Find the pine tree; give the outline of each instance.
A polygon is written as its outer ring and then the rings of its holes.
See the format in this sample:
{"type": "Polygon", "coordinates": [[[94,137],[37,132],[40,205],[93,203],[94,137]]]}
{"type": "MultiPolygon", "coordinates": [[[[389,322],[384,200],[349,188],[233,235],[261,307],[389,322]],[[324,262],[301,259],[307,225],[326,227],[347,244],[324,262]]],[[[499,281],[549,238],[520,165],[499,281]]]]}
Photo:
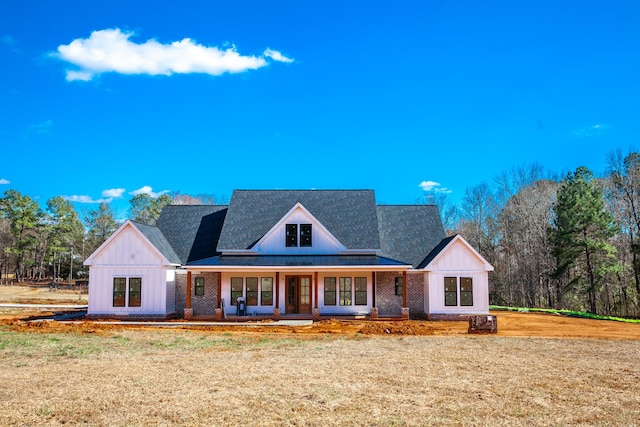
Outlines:
{"type": "MultiPolygon", "coordinates": [[[[616,267],[615,249],[608,241],[617,233],[617,227],[611,214],[606,211],[602,191],[594,184],[592,172],[585,167],[580,167],[573,173],[569,173],[559,191],[553,209],[555,216],[549,235],[553,255],[557,262],[554,277],[558,280],[567,279],[566,290],[586,291],[588,302],[588,310],[593,313],[597,313],[597,293],[601,287],[608,273],[616,267]]],[[[562,287],[558,285],[559,297],[563,292],[562,287]]]]}

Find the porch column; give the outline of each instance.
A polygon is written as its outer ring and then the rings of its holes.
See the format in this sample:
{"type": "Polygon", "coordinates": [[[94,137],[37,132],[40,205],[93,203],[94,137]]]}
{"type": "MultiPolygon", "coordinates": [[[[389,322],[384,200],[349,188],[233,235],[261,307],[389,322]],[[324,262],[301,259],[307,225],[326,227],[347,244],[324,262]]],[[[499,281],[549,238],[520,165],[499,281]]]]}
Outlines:
{"type": "Polygon", "coordinates": [[[372,307],[375,308],[376,308],[376,275],[375,271],[373,272],[372,273],[372,307]]]}
{"type": "Polygon", "coordinates": [[[188,320],[192,319],[193,315],[193,311],[191,305],[191,290],[192,272],[187,270],[186,296],[186,302],[184,312],[184,319],[188,320]]]}
{"type": "Polygon", "coordinates": [[[220,320],[224,319],[224,314],[222,308],[222,294],[221,296],[222,290],[222,272],[218,272],[217,295],[217,306],[215,309],[214,313],[215,320],[220,320]]]}
{"type": "Polygon", "coordinates": [[[401,311],[401,316],[404,320],[409,318],[409,309],[407,305],[407,290],[408,286],[407,279],[407,270],[403,271],[403,303],[401,311]]]}
{"type": "Polygon", "coordinates": [[[376,274],[374,270],[372,273],[372,306],[370,310],[370,318],[373,319],[377,319],[378,317],[378,309],[376,306],[376,274]]]}
{"type": "Polygon", "coordinates": [[[279,272],[276,272],[275,277],[275,306],[273,316],[275,320],[279,320],[281,316],[281,312],[279,306],[279,288],[280,284],[279,277],[279,272]]]}
{"type": "Polygon", "coordinates": [[[314,289],[313,304],[312,314],[313,320],[320,320],[320,311],[318,305],[318,286],[319,288],[318,279],[318,271],[314,272],[314,286],[313,284],[314,289]]]}
{"type": "Polygon", "coordinates": [[[218,276],[217,293],[217,308],[222,308],[221,306],[222,294],[221,296],[222,290],[222,272],[218,272],[218,276]]]}

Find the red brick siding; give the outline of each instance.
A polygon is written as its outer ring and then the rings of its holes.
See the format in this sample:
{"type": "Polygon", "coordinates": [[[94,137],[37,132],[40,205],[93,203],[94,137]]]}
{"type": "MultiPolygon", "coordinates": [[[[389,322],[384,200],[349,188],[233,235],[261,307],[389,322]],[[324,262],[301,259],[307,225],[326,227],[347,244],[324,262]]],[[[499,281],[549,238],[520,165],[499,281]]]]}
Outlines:
{"type": "MultiPolygon", "coordinates": [[[[191,301],[194,316],[201,315],[214,315],[217,304],[218,282],[219,274],[216,272],[207,272],[205,273],[192,273],[191,296],[191,301]],[[204,295],[200,296],[195,295],[195,277],[205,277],[205,288],[204,295]]],[[[186,305],[186,286],[187,274],[176,274],[176,311],[180,317],[186,305]]]]}
{"type": "MultiPolygon", "coordinates": [[[[402,295],[395,295],[395,277],[402,277],[396,273],[380,272],[376,274],[376,305],[378,308],[380,317],[389,316],[400,316],[402,307],[402,295]]],[[[410,310],[410,315],[412,318],[423,317],[424,313],[424,285],[422,272],[415,274],[407,274],[408,287],[407,290],[407,303],[410,310]]]]}

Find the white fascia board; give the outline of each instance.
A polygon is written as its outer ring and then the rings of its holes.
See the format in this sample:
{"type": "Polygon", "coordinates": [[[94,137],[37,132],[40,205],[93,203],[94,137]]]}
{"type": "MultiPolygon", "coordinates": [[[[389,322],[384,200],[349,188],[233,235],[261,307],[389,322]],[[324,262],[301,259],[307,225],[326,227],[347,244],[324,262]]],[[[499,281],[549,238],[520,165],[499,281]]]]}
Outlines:
{"type": "Polygon", "coordinates": [[[459,241],[469,249],[475,257],[476,256],[485,266],[485,271],[494,271],[494,267],[478,252],[460,235],[458,234],[438,253],[430,263],[423,268],[424,271],[433,271],[429,266],[434,263],[451,247],[455,244],[455,242],[459,241]]]}

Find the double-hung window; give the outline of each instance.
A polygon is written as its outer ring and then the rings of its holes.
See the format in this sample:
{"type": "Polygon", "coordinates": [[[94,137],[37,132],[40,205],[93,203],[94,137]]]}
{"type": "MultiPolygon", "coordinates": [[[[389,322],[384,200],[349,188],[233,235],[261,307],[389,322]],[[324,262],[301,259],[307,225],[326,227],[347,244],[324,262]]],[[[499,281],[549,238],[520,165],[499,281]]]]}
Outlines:
{"type": "Polygon", "coordinates": [[[444,277],[444,296],[445,306],[473,306],[473,279],[470,277],[444,277]]]}
{"type": "Polygon", "coordinates": [[[286,247],[297,247],[298,245],[298,225],[296,224],[286,224],[286,247]]]}
{"type": "Polygon", "coordinates": [[[355,305],[367,305],[367,277],[354,277],[355,299],[355,305]]]}
{"type": "Polygon", "coordinates": [[[243,278],[241,277],[232,277],[231,280],[231,305],[235,306],[237,303],[237,298],[243,296],[243,278]]]}
{"type": "Polygon", "coordinates": [[[472,278],[468,277],[460,277],[460,306],[473,306],[473,283],[472,278]]]}
{"type": "Polygon", "coordinates": [[[343,306],[352,305],[352,277],[339,277],[339,305],[343,306]]]}
{"type": "Polygon", "coordinates": [[[205,292],[205,282],[204,277],[196,277],[195,280],[195,295],[198,296],[203,296],[205,292]]]}
{"type": "Polygon", "coordinates": [[[247,298],[246,300],[247,306],[258,306],[258,277],[246,277],[246,292],[247,298]]]}
{"type": "Polygon", "coordinates": [[[114,285],[113,294],[113,307],[126,307],[126,278],[122,277],[116,277],[113,281],[114,285]]]}
{"type": "Polygon", "coordinates": [[[324,305],[336,305],[336,277],[324,277],[324,305]]]}
{"type": "Polygon", "coordinates": [[[311,247],[312,245],[312,224],[300,224],[300,247],[311,247]]]}
{"type": "Polygon", "coordinates": [[[457,277],[444,277],[444,286],[445,306],[457,306],[457,277]]]}
{"type": "Polygon", "coordinates": [[[285,224],[285,247],[312,247],[312,224],[285,224]]]}
{"type": "Polygon", "coordinates": [[[273,277],[261,277],[261,305],[273,305],[273,277]]]}
{"type": "Polygon", "coordinates": [[[142,285],[142,277],[114,277],[113,282],[113,307],[141,307],[142,285]]]}

